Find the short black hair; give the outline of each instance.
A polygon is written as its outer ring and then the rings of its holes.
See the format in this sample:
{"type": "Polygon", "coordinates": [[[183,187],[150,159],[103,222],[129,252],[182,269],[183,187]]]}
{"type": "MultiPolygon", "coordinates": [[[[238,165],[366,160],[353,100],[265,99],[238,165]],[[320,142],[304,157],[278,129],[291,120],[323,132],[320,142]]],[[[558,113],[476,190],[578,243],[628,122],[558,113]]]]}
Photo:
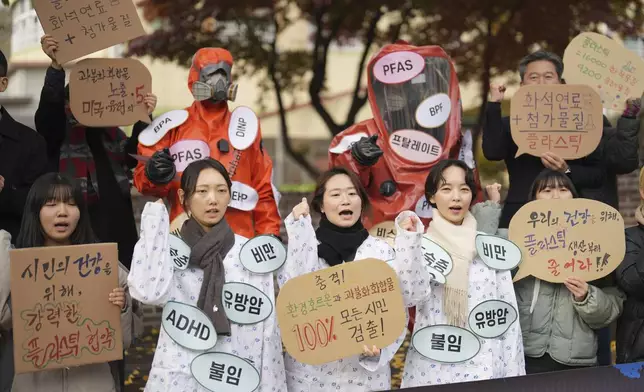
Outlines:
{"type": "Polygon", "coordinates": [[[188,201],[192,197],[196,190],[197,182],[199,176],[202,171],[206,169],[213,169],[220,173],[225,180],[228,187],[229,193],[231,190],[232,182],[226,168],[219,161],[212,158],[206,158],[208,159],[199,160],[191,162],[186,168],[182,174],[180,187],[184,193],[184,198],[183,207],[185,211],[188,211],[187,206],[188,201]]]}
{"type": "Polygon", "coordinates": [[[88,209],[79,182],[66,174],[52,172],[43,175],[36,180],[28,193],[23,213],[20,230],[16,243],[17,248],[43,247],[45,243],[45,234],[40,219],[40,212],[43,206],[49,201],[66,202],[74,202],[80,211],[80,217],[76,228],[70,238],[71,245],[80,245],[98,242],[92,229],[88,209]]]}
{"type": "Polygon", "coordinates": [[[430,171],[426,179],[425,186],[425,195],[428,202],[434,207],[436,206],[429,202],[430,198],[436,194],[438,190],[446,181],[443,175],[444,171],[450,167],[457,167],[463,169],[465,172],[465,181],[472,194],[472,201],[476,200],[477,188],[475,176],[473,170],[463,161],[455,159],[447,159],[438,162],[430,171]]]}
{"type": "Polygon", "coordinates": [[[564,173],[546,168],[539,173],[533,182],[529,191],[528,200],[532,201],[536,200],[537,194],[549,186],[551,188],[556,187],[563,186],[571,192],[574,198],[578,198],[579,195],[571,179],[564,173]]]}
{"type": "Polygon", "coordinates": [[[358,176],[353,171],[341,166],[336,166],[324,172],[319,176],[313,196],[311,204],[313,210],[318,213],[321,214],[324,196],[327,182],[333,177],[337,175],[344,175],[348,176],[361,199],[361,206],[363,215],[367,211],[370,205],[368,195],[358,176]]]}
{"type": "Polygon", "coordinates": [[[564,65],[561,57],[554,53],[542,50],[540,50],[529,54],[522,59],[519,64],[519,72],[521,81],[523,82],[526,71],[528,64],[537,61],[548,61],[552,63],[555,67],[558,77],[563,83],[563,77],[564,65]]]}
{"type": "Polygon", "coordinates": [[[0,77],[6,77],[8,73],[8,62],[6,57],[2,51],[1,49],[0,51],[0,77]]]}

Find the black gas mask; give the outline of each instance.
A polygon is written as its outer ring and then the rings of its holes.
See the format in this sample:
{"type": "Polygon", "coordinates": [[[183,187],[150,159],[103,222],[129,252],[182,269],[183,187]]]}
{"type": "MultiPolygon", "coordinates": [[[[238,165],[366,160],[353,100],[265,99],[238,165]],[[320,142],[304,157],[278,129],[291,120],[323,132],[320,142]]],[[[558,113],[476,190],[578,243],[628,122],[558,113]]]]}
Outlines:
{"type": "Polygon", "coordinates": [[[225,62],[221,62],[216,64],[205,66],[200,73],[200,80],[193,83],[192,88],[193,97],[198,101],[202,101],[210,99],[214,102],[224,102],[227,100],[234,101],[237,93],[238,85],[231,82],[231,66],[225,62]]]}

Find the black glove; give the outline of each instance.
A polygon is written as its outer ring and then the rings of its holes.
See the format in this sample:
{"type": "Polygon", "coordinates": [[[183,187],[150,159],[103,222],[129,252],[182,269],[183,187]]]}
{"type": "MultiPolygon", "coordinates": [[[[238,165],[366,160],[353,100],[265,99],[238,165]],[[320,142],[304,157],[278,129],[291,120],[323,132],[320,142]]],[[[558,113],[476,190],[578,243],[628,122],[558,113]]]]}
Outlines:
{"type": "Polygon", "coordinates": [[[376,143],[378,135],[373,135],[369,138],[365,137],[361,138],[360,140],[352,145],[351,152],[353,157],[360,165],[365,166],[373,166],[383,154],[383,152],[380,147],[376,143]]]}
{"type": "Polygon", "coordinates": [[[148,179],[153,183],[157,185],[164,185],[170,183],[174,178],[176,174],[176,169],[172,158],[169,149],[166,148],[155,152],[148,162],[146,162],[145,169],[145,173],[148,179]]]}

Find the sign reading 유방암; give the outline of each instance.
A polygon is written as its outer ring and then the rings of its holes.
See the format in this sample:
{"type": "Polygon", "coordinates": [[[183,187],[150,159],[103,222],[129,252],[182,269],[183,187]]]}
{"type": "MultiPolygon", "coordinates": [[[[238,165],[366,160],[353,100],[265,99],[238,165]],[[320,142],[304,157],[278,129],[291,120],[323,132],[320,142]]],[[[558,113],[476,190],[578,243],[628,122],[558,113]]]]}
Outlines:
{"type": "Polygon", "coordinates": [[[572,275],[588,282],[607,276],[619,266],[625,254],[625,236],[623,219],[619,212],[610,206],[596,200],[579,199],[541,200],[533,201],[523,206],[513,217],[509,229],[509,239],[521,248],[523,259],[513,280],[517,281],[531,275],[539,279],[553,283],[562,283],[572,275]]]}
{"type": "Polygon", "coordinates": [[[588,155],[594,151],[599,144],[603,131],[603,117],[601,101],[599,95],[589,86],[579,85],[549,84],[547,85],[527,85],[520,88],[511,100],[511,111],[510,122],[512,138],[518,147],[517,156],[527,153],[539,157],[545,152],[553,152],[565,160],[581,158],[588,155]]]}
{"type": "Polygon", "coordinates": [[[89,127],[120,126],[132,125],[137,121],[150,122],[144,101],[145,95],[151,91],[152,84],[151,75],[145,66],[137,60],[131,59],[85,59],[78,62],[72,70],[70,77],[70,107],[76,119],[82,124],[89,127]]]}
{"type": "Polygon", "coordinates": [[[228,319],[237,324],[243,325],[256,324],[268,318],[273,313],[273,305],[269,297],[257,288],[247,283],[235,282],[228,282],[223,285],[223,304],[225,313],[228,319]]]}
{"type": "Polygon", "coordinates": [[[363,345],[383,348],[395,341],[405,329],[405,309],[396,273],[386,262],[375,259],[366,259],[342,264],[303,275],[290,280],[282,287],[278,297],[276,309],[283,342],[289,354],[301,363],[316,365],[363,353],[363,345]]]}
{"type": "Polygon", "coordinates": [[[59,48],[56,54],[56,59],[61,65],[70,61],[95,52],[130,40],[146,34],[144,30],[132,0],[97,0],[85,1],[81,0],[73,1],[51,0],[32,0],[33,5],[45,33],[54,37],[59,43],[59,48]]]}
{"type": "Polygon", "coordinates": [[[618,111],[623,110],[627,99],[640,97],[644,91],[644,61],[634,52],[625,48],[612,39],[603,35],[591,32],[584,32],[575,37],[569,44],[564,53],[564,77],[568,83],[583,84],[589,85],[600,94],[602,103],[605,108],[618,111]]]}
{"type": "Polygon", "coordinates": [[[489,300],[481,303],[474,307],[470,313],[468,320],[469,327],[474,334],[483,338],[497,338],[503,335],[518,318],[518,311],[509,303],[499,300],[489,300]]]}
{"type": "Polygon", "coordinates": [[[16,374],[113,361],[122,359],[122,337],[119,307],[109,302],[108,298],[113,289],[119,287],[119,264],[116,244],[100,244],[54,247],[30,248],[10,251],[12,307],[14,339],[14,359],[16,374]]]}

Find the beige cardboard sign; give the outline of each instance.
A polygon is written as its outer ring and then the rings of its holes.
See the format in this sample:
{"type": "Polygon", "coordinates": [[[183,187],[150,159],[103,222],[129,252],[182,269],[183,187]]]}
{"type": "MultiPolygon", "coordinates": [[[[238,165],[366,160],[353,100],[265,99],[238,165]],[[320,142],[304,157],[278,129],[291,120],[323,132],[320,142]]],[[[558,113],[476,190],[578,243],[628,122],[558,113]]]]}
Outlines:
{"type": "Polygon", "coordinates": [[[117,245],[112,243],[86,245],[19,249],[10,251],[11,269],[11,280],[15,373],[24,373],[112,361],[122,359],[123,349],[119,307],[109,302],[108,298],[113,289],[119,287],[118,274],[119,267],[117,245]]]}
{"type": "Polygon", "coordinates": [[[276,309],[283,342],[288,353],[300,362],[315,365],[321,364],[363,353],[363,346],[383,348],[394,342],[401,334],[405,327],[405,310],[396,272],[385,262],[375,259],[366,259],[347,263],[306,274],[290,280],[282,287],[276,302],[276,309]]]}
{"type": "Polygon", "coordinates": [[[396,235],[395,221],[383,221],[374,226],[369,229],[369,234],[374,237],[378,238],[388,243],[393,248],[396,235]]]}
{"type": "Polygon", "coordinates": [[[73,1],[61,0],[31,0],[34,8],[45,33],[54,37],[59,42],[59,48],[56,54],[57,61],[62,64],[95,52],[130,40],[146,34],[139,18],[132,0],[77,0],[73,1]]]}
{"type": "Polygon", "coordinates": [[[73,69],[70,76],[70,104],[71,110],[77,120],[83,125],[93,127],[116,126],[124,126],[131,125],[138,121],[150,122],[146,107],[143,101],[146,94],[150,92],[152,87],[152,78],[147,68],[136,59],[111,59],[96,58],[80,60],[73,69]]]}
{"type": "Polygon", "coordinates": [[[578,35],[570,42],[564,53],[564,77],[568,83],[589,85],[599,93],[604,108],[619,111],[624,110],[626,100],[630,98],[639,98],[644,91],[644,62],[636,52],[627,49],[612,39],[601,34],[590,32],[586,32],[578,35]]]}
{"type": "Polygon", "coordinates": [[[520,88],[511,100],[511,110],[510,123],[512,137],[518,147],[516,157],[525,153],[539,157],[546,152],[553,152],[562,158],[568,160],[580,158],[588,155],[594,151],[600,142],[603,130],[603,115],[600,97],[591,87],[582,85],[557,85],[527,85],[520,88]]]}
{"type": "Polygon", "coordinates": [[[515,276],[514,281],[530,276],[553,283],[562,283],[569,277],[577,277],[588,282],[607,276],[619,266],[625,254],[625,236],[623,219],[619,212],[610,206],[597,201],[586,199],[536,200],[525,205],[514,215],[509,228],[509,239],[521,249],[523,259],[515,276]]]}

